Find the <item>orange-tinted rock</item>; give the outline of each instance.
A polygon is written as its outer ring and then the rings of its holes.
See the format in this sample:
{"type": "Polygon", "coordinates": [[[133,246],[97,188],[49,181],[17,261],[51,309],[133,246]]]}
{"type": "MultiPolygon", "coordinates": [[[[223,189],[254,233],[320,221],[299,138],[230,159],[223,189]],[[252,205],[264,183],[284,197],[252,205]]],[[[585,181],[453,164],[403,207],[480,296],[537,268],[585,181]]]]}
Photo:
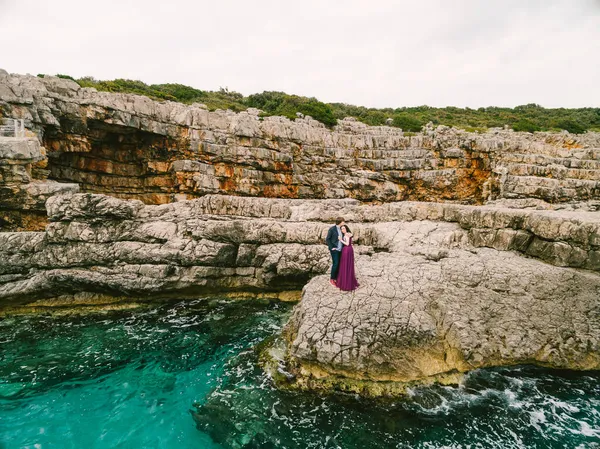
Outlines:
{"type": "Polygon", "coordinates": [[[399,128],[367,126],[352,119],[341,120],[333,130],[308,117],[291,120],[281,117],[259,118],[256,110],[237,113],[226,111],[209,112],[200,107],[167,102],[156,102],[140,96],[99,92],[80,88],[68,80],[11,75],[3,77],[1,83],[18,85],[24,100],[0,88],[0,105],[7,114],[17,117],[33,117],[31,128],[39,133],[49,151],[48,177],[59,181],[80,183],[83,190],[151,201],[182,195],[193,198],[215,193],[249,196],[272,196],[304,198],[349,198],[378,202],[403,200],[456,201],[478,204],[497,198],[537,198],[552,202],[588,200],[600,198],[600,133],[588,133],[581,135],[542,133],[529,134],[497,129],[479,134],[443,127],[425,127],[421,133],[407,136],[399,128]]]}

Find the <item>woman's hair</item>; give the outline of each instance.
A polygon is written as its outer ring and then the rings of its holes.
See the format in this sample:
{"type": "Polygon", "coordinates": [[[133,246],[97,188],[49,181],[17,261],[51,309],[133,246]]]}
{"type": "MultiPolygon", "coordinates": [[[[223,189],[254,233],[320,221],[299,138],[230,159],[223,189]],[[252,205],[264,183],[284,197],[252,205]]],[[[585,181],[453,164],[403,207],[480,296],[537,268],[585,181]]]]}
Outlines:
{"type": "Polygon", "coordinates": [[[345,228],[347,232],[347,233],[351,233],[351,232],[350,228],[346,225],[345,224],[341,226],[341,228],[345,228]]]}

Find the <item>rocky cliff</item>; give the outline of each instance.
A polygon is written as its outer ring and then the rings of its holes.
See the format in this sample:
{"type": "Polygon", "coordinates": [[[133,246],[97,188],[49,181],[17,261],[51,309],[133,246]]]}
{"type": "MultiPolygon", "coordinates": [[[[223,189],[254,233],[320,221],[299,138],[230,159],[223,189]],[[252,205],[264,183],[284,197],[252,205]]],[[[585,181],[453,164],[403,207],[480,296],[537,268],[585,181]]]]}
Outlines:
{"type": "Polygon", "coordinates": [[[46,158],[43,150],[37,138],[24,138],[4,137],[0,136],[0,230],[24,230],[43,231],[47,223],[45,203],[47,199],[56,194],[77,192],[79,189],[78,185],[47,180],[43,174],[46,158]]]}
{"type": "Polygon", "coordinates": [[[434,264],[448,257],[448,248],[492,248],[507,259],[513,251],[557,266],[600,271],[600,214],[591,212],[513,209],[489,206],[482,207],[441,203],[400,202],[381,205],[365,205],[355,200],[290,200],[209,195],[200,199],[149,207],[136,200],[122,200],[103,195],[67,193],[53,196],[47,202],[50,223],[44,232],[0,232],[0,300],[4,303],[28,303],[41,298],[84,297],[90,294],[164,297],[227,291],[254,292],[297,292],[313,277],[326,271],[330,262],[324,239],[326,231],[337,215],[342,214],[352,223],[360,255],[386,258],[393,253],[405,251],[406,242],[420,241],[417,254],[434,264]],[[429,233],[444,229],[443,239],[428,238],[423,244],[421,232],[429,233]]]}
{"type": "Polygon", "coordinates": [[[148,204],[161,204],[215,193],[279,198],[353,198],[365,201],[458,201],[478,204],[496,198],[538,198],[553,203],[595,199],[599,196],[600,133],[580,135],[539,133],[529,134],[496,129],[482,135],[443,127],[428,127],[421,133],[410,135],[391,127],[370,127],[351,119],[343,120],[332,130],[307,117],[290,120],[280,117],[260,117],[258,109],[235,113],[228,111],[209,112],[203,105],[157,102],[141,96],[100,92],[64,79],[15,75],[0,72],[0,111],[7,116],[26,119],[29,129],[37,133],[48,154],[49,179],[80,184],[82,191],[109,194],[117,197],[139,199],[148,204]]]}
{"type": "Polygon", "coordinates": [[[296,300],[302,297],[285,332],[284,356],[276,370],[297,387],[358,392],[364,394],[396,394],[413,382],[455,382],[467,369],[525,363],[561,368],[600,369],[600,169],[600,134],[528,134],[496,129],[480,135],[443,127],[428,127],[414,136],[390,127],[369,127],[347,118],[330,130],[309,118],[260,117],[259,111],[208,111],[201,105],[156,102],[140,96],[102,93],[59,78],[10,75],[0,71],[0,111],[6,116],[25,119],[33,138],[0,138],[0,229],[25,232],[0,232],[0,308],[3,313],[61,306],[121,305],[126,301],[211,294],[273,297],[296,300]],[[323,240],[330,223],[341,214],[351,223],[355,236],[360,289],[352,293],[340,293],[327,282],[329,255],[323,240]]]}

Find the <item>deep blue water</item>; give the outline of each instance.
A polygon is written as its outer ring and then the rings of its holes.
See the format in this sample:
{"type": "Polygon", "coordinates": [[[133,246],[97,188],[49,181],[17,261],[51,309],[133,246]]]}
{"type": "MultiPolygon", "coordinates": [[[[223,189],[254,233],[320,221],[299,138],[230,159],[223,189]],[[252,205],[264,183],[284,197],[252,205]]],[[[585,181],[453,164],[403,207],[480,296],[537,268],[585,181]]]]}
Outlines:
{"type": "Polygon", "coordinates": [[[600,448],[600,374],[547,371],[530,367],[474,371],[460,387],[426,387],[414,389],[406,400],[385,403],[361,400],[352,396],[323,396],[277,391],[257,365],[256,344],[277,333],[289,315],[290,305],[252,301],[234,302],[214,299],[165,304],[141,311],[99,313],[83,316],[34,316],[7,318],[0,321],[0,448],[179,448],[363,448],[600,448]]]}

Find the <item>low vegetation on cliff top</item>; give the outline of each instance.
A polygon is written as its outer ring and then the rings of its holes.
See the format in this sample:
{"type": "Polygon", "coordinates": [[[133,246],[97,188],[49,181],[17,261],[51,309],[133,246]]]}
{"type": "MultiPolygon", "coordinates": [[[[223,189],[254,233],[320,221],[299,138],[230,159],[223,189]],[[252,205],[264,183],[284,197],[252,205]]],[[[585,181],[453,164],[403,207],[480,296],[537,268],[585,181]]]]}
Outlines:
{"type": "Polygon", "coordinates": [[[148,85],[140,81],[121,79],[106,81],[97,80],[91,77],[75,79],[67,75],[56,75],[60,77],[72,79],[83,87],[93,87],[101,91],[141,94],[157,100],[169,100],[190,104],[195,102],[205,104],[210,110],[229,109],[238,112],[251,107],[261,109],[265,116],[279,115],[294,119],[298,112],[312,117],[330,127],[335,125],[338,119],[350,116],[366,124],[375,126],[387,124],[401,128],[405,131],[418,132],[428,121],[438,125],[452,126],[470,131],[483,131],[488,128],[508,126],[516,131],[555,131],[566,130],[572,133],[583,133],[587,131],[600,131],[600,108],[586,108],[568,109],[562,108],[548,109],[536,104],[529,104],[513,108],[489,107],[475,109],[452,107],[439,108],[426,106],[376,109],[339,103],[324,103],[316,99],[278,92],[264,92],[246,97],[239,93],[222,88],[218,91],[206,91],[179,84],[158,84],[148,85]]]}

